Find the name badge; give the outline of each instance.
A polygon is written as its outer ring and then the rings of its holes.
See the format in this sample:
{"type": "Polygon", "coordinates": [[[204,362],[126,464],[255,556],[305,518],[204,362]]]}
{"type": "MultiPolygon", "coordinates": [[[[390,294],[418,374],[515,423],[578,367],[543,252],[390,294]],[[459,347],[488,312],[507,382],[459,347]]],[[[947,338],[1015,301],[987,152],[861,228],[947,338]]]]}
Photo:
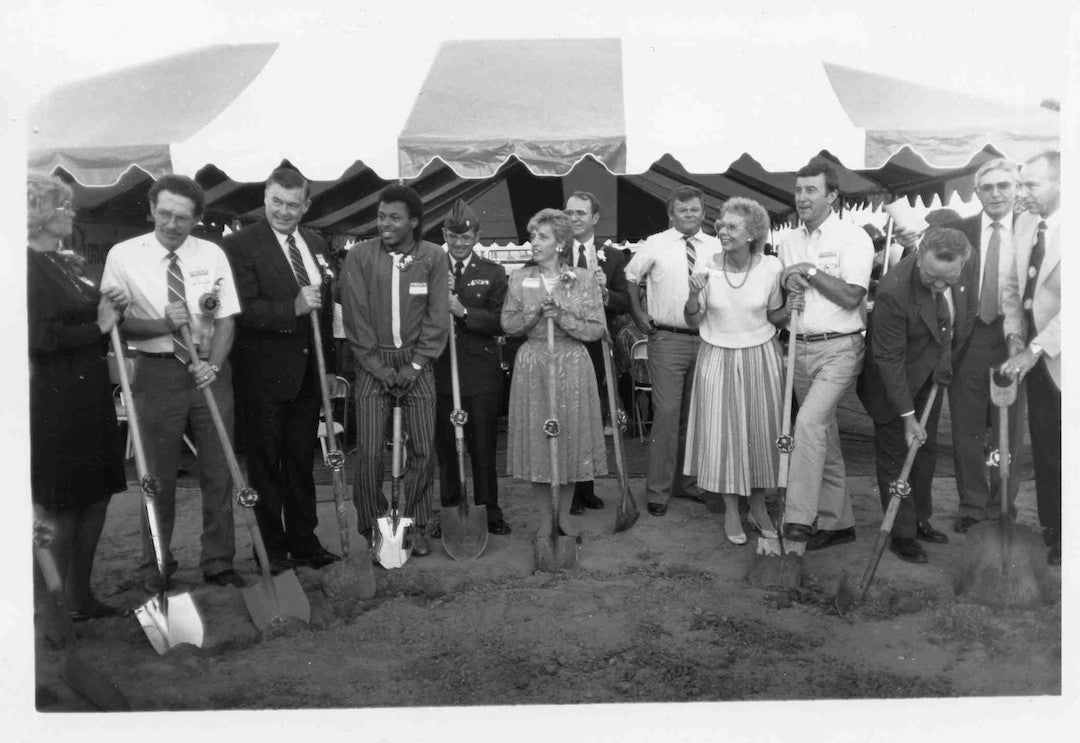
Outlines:
{"type": "Polygon", "coordinates": [[[410,282],[409,289],[409,295],[426,295],[428,292],[428,288],[426,282],[410,282]]]}
{"type": "Polygon", "coordinates": [[[540,288],[540,279],[536,277],[530,277],[528,278],[524,278],[522,284],[523,288],[540,288]]]}

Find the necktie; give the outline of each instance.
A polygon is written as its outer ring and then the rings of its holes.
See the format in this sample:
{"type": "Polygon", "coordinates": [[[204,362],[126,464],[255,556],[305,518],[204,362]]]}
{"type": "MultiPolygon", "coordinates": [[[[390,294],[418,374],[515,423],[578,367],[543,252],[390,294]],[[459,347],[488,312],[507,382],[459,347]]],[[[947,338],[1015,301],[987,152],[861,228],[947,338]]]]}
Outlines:
{"type": "Polygon", "coordinates": [[[1031,251],[1022,302],[1023,313],[1026,321],[1026,337],[1029,342],[1037,333],[1032,309],[1033,305],[1033,298],[1039,274],[1045,253],[1045,232],[1048,226],[1044,220],[1038,223],[1036,242],[1031,251]]]}
{"type": "MultiPolygon", "coordinates": [[[[177,302],[186,302],[186,294],[183,276],[177,264],[177,257],[175,251],[170,251],[167,269],[167,302],[171,304],[177,302]]],[[[191,364],[191,356],[178,329],[171,334],[173,346],[173,353],[176,359],[185,365],[191,364]]]]}
{"type": "Polygon", "coordinates": [[[454,275],[455,289],[460,282],[463,274],[464,268],[464,261],[458,259],[455,264],[454,275]]]}
{"type": "Polygon", "coordinates": [[[587,268],[587,262],[585,246],[583,244],[579,244],[579,254],[577,262],[577,267],[582,268],[587,268]]]}
{"type": "Polygon", "coordinates": [[[688,274],[693,275],[696,258],[696,250],[693,245],[691,236],[686,236],[684,239],[686,246],[686,253],[688,269],[688,274]]]}
{"type": "Polygon", "coordinates": [[[951,381],[952,373],[952,361],[951,350],[953,335],[953,327],[952,318],[944,291],[935,294],[936,312],[936,319],[939,330],[939,339],[941,346],[939,358],[934,370],[933,379],[941,386],[948,386],[951,381]]]}
{"type": "Polygon", "coordinates": [[[308,286],[311,283],[299,250],[295,240],[295,235],[289,234],[286,239],[289,249],[290,262],[297,282],[300,287],[308,286]]]}
{"type": "Polygon", "coordinates": [[[991,223],[992,234],[988,244],[986,253],[983,257],[984,264],[982,285],[980,291],[980,298],[979,317],[986,324],[992,323],[998,315],[1000,233],[1001,225],[997,220],[991,223]]]}

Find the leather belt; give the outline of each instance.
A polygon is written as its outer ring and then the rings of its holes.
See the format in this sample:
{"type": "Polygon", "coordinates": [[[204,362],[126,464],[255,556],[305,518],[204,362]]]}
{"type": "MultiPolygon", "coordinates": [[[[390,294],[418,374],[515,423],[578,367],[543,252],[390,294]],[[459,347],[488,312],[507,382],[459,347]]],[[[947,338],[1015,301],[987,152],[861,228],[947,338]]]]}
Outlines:
{"type": "Polygon", "coordinates": [[[680,334],[698,336],[699,334],[698,330],[694,329],[679,328],[674,326],[664,325],[653,323],[653,326],[658,330],[680,334]]]}
{"type": "Polygon", "coordinates": [[[802,334],[796,334],[797,341],[812,342],[821,341],[844,337],[857,334],[861,334],[862,331],[850,331],[840,333],[826,332],[806,335],[802,334]]]}

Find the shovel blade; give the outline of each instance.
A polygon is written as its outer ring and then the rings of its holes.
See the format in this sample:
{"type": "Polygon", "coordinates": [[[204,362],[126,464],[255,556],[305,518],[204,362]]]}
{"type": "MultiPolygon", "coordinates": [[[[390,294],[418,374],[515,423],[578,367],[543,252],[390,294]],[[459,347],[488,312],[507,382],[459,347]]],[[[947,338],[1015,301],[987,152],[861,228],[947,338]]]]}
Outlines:
{"type": "Polygon", "coordinates": [[[554,572],[557,570],[555,552],[555,546],[551,537],[546,536],[537,536],[534,541],[534,546],[535,566],[537,570],[548,572],[554,572]]]}
{"type": "Polygon", "coordinates": [[[841,574],[836,594],[834,598],[834,606],[841,617],[851,610],[857,603],[857,598],[854,591],[851,586],[847,573],[844,570],[841,574]]]}
{"type": "Polygon", "coordinates": [[[181,593],[167,598],[168,611],[163,611],[158,596],[154,596],[135,610],[136,616],[154,650],[161,656],[179,644],[190,644],[196,647],[202,647],[204,640],[204,626],[200,615],[189,593],[181,593]]]}
{"type": "Polygon", "coordinates": [[[132,709],[129,701],[112,680],[89,665],[74,648],[69,648],[58,671],[60,678],[66,685],[101,711],[128,711],[132,709]]]}
{"type": "Polygon", "coordinates": [[[578,560],[578,545],[577,541],[574,537],[566,536],[560,536],[555,539],[555,563],[556,569],[561,570],[570,569],[576,567],[578,560]]]}
{"type": "Polygon", "coordinates": [[[257,583],[240,590],[254,625],[261,632],[273,624],[279,623],[289,616],[306,623],[310,622],[310,604],[295,573],[290,569],[270,578],[271,587],[265,578],[257,583]]]}
{"type": "Polygon", "coordinates": [[[616,513],[615,533],[618,533],[629,530],[637,521],[639,517],[639,511],[628,490],[622,494],[616,513]]]}
{"type": "Polygon", "coordinates": [[[482,554],[488,542],[487,513],[487,506],[465,507],[452,506],[441,508],[442,532],[442,544],[449,557],[460,561],[475,560],[482,554]]]}
{"type": "Polygon", "coordinates": [[[376,520],[376,533],[375,554],[379,564],[388,569],[399,568],[403,566],[411,555],[411,543],[406,543],[406,528],[412,525],[413,519],[403,517],[398,519],[397,528],[395,529],[389,516],[385,516],[376,520]]]}

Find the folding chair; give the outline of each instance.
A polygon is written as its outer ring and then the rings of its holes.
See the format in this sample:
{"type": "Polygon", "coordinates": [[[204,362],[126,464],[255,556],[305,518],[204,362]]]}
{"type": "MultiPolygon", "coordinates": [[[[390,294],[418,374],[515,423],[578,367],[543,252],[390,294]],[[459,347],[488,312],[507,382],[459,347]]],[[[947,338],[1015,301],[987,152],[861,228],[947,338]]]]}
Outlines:
{"type": "MultiPolygon", "coordinates": [[[[118,425],[129,423],[128,416],[120,383],[119,367],[115,355],[110,351],[106,356],[110,382],[114,385],[113,394],[115,408],[118,425]]],[[[134,456],[133,441],[130,426],[128,424],[124,458],[129,459],[134,456]]],[[[134,367],[134,359],[129,356],[124,356],[123,361],[129,382],[132,378],[134,367]]],[[[184,442],[193,455],[197,457],[197,450],[186,432],[183,436],[184,442]]]]}
{"type": "MultiPolygon", "coordinates": [[[[332,423],[334,432],[339,441],[339,445],[344,447],[351,399],[351,386],[347,380],[340,376],[336,376],[330,391],[331,405],[334,406],[334,401],[343,400],[341,422],[333,419],[332,423]]],[[[328,451],[326,421],[324,412],[320,410],[319,424],[317,431],[324,459],[328,451]]]]}
{"type": "MultiPolygon", "coordinates": [[[[633,342],[631,349],[631,375],[633,382],[634,404],[634,421],[641,442],[645,441],[644,429],[645,421],[642,412],[643,405],[648,405],[651,409],[651,382],[648,371],[648,341],[644,339],[633,342]]],[[[649,421],[651,426],[651,415],[649,421]]]]}

